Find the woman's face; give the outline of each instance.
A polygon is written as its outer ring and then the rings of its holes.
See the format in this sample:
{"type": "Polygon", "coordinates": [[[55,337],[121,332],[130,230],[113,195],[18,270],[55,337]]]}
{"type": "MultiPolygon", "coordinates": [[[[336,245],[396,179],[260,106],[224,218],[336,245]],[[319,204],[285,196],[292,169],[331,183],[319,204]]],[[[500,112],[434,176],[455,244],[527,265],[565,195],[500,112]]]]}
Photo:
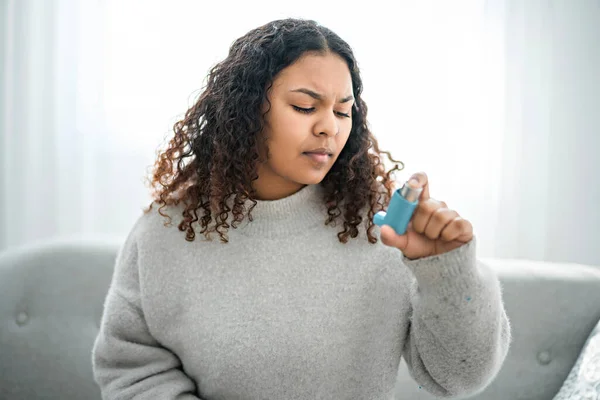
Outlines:
{"type": "Polygon", "coordinates": [[[284,69],[276,76],[268,95],[270,102],[270,109],[265,117],[266,123],[262,134],[266,138],[269,155],[268,161],[259,165],[258,178],[253,184],[259,199],[272,200],[285,197],[296,192],[306,185],[321,182],[336,160],[347,141],[352,127],[352,109],[354,101],[351,76],[346,62],[337,55],[329,53],[323,55],[307,53],[295,63],[284,69]]]}

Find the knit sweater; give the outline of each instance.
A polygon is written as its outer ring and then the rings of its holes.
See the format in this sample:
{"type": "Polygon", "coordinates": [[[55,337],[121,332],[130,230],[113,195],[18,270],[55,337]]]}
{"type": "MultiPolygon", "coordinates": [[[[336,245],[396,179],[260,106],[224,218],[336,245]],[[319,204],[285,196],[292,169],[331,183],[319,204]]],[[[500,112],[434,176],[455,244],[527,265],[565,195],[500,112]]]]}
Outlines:
{"type": "Polygon", "coordinates": [[[338,228],[324,225],[326,210],[319,185],[309,185],[291,196],[275,201],[259,201],[252,213],[254,218],[229,231],[229,243],[205,240],[201,233],[190,243],[177,228],[182,208],[172,207],[166,212],[174,219],[170,227],[164,227],[165,219],[154,210],[139,217],[118,254],[92,358],[94,375],[105,399],[217,400],[258,399],[357,399],[392,400],[401,356],[416,383],[426,391],[444,398],[480,392],[495,378],[507,354],[511,336],[497,276],[486,265],[477,261],[475,240],[442,255],[409,260],[396,248],[367,242],[366,232],[344,244],[337,239],[338,228]]]}

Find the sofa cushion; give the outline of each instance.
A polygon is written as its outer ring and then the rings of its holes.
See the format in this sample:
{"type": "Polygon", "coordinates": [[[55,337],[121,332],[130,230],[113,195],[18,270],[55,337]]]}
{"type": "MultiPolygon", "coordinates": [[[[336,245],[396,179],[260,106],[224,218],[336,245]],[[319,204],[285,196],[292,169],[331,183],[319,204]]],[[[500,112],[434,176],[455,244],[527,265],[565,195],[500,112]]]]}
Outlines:
{"type": "Polygon", "coordinates": [[[91,348],[97,334],[104,300],[109,284],[120,239],[102,241],[90,240],[59,240],[47,243],[33,244],[0,254],[0,400],[36,399],[89,400],[100,399],[100,391],[93,379],[91,361],[91,348]]]}

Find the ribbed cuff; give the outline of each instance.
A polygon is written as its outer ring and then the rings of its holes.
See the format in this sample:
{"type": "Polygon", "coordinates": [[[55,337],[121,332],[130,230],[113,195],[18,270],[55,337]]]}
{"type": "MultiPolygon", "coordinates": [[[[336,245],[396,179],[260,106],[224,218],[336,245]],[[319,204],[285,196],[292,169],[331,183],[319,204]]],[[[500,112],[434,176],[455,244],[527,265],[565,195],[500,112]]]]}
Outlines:
{"type": "Polygon", "coordinates": [[[446,302],[450,298],[457,301],[470,300],[470,293],[481,289],[481,285],[476,256],[476,241],[474,237],[471,241],[455,249],[443,254],[426,257],[414,260],[409,259],[403,256],[403,262],[412,272],[417,280],[419,292],[424,296],[430,296],[435,292],[436,296],[446,297],[446,302]]]}

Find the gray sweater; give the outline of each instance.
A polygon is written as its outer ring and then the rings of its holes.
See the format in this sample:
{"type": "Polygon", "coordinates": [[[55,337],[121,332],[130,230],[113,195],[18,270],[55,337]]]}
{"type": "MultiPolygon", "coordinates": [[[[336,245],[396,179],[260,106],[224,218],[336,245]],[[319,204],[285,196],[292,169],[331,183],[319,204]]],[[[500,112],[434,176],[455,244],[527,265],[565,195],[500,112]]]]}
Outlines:
{"type": "Polygon", "coordinates": [[[282,200],[260,201],[253,212],[254,220],[229,231],[230,243],[222,244],[216,235],[212,242],[199,235],[190,243],[176,227],[181,210],[174,206],[167,213],[173,217],[172,227],[164,227],[164,218],[154,211],[139,218],[120,251],[105,304],[101,327],[93,349],[93,372],[105,399],[202,399],[206,400],[269,399],[362,399],[392,400],[401,356],[405,360],[414,379],[423,389],[444,398],[479,392],[493,380],[506,357],[511,337],[498,279],[487,266],[477,261],[475,240],[443,255],[408,261],[397,248],[368,243],[365,233],[343,245],[336,237],[339,227],[324,226],[325,210],[318,185],[311,185],[282,200]]]}

